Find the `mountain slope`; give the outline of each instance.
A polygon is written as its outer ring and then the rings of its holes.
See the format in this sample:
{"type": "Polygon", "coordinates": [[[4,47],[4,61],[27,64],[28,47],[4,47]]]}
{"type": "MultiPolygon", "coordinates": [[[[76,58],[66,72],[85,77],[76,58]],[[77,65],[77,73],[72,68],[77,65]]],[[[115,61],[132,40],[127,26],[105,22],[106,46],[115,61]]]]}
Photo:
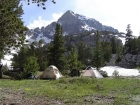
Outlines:
{"type": "Polygon", "coordinates": [[[57,22],[53,22],[49,25],[45,27],[40,28],[42,29],[36,28],[28,31],[27,35],[33,37],[31,38],[36,38],[41,34],[43,36],[48,38],[49,40],[53,38],[54,33],[56,24],[57,23],[61,24],[61,25],[63,28],[63,34],[66,35],[70,34],[72,35],[76,35],[87,31],[94,32],[97,30],[102,31],[107,31],[115,33],[118,33],[118,30],[113,28],[113,27],[103,25],[98,21],[92,18],[88,18],[88,17],[82,15],[76,14],[72,11],[70,11],[70,10],[66,12],[59,18],[57,22]]]}
{"type": "Polygon", "coordinates": [[[82,15],[76,14],[72,11],[68,10],[70,11],[68,11],[65,13],[58,19],[58,24],[59,22],[62,26],[65,32],[70,33],[78,34],[84,31],[90,31],[95,32],[96,30],[103,31],[108,31],[116,33],[118,33],[118,30],[115,29],[109,26],[102,25],[100,22],[92,18],[88,18],[88,17],[82,15]]]}

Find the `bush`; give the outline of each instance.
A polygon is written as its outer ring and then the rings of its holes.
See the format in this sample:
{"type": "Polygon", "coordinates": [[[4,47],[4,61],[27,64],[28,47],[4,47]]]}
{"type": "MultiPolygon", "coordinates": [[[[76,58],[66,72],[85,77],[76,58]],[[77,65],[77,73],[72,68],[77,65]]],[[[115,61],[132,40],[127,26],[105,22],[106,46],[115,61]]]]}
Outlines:
{"type": "Polygon", "coordinates": [[[71,77],[78,76],[80,76],[80,71],[76,69],[73,69],[71,72],[71,77]]]}
{"type": "Polygon", "coordinates": [[[119,72],[116,70],[114,70],[114,72],[112,74],[113,77],[118,78],[119,76],[119,72]]]}
{"type": "Polygon", "coordinates": [[[108,75],[106,71],[100,70],[99,71],[102,75],[104,77],[108,77],[108,75]]]}
{"type": "Polygon", "coordinates": [[[33,56],[29,56],[31,57],[28,57],[24,65],[24,69],[22,73],[21,71],[17,76],[16,79],[28,79],[29,77],[28,78],[29,74],[34,73],[32,74],[36,74],[36,73],[39,69],[39,64],[37,62],[37,57],[33,56]]]}

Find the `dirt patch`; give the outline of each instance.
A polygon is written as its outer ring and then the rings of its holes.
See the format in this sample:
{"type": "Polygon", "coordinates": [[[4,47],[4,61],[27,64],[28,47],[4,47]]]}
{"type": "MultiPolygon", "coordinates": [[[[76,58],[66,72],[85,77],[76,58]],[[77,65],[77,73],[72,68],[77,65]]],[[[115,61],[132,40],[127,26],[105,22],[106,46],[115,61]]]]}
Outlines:
{"type": "Polygon", "coordinates": [[[55,99],[51,99],[47,97],[30,97],[26,96],[25,98],[25,92],[21,91],[22,92],[13,92],[9,89],[5,89],[5,90],[0,89],[0,105],[64,105],[64,103],[59,100],[55,99]]]}
{"type": "Polygon", "coordinates": [[[94,95],[92,96],[88,96],[84,98],[84,101],[90,103],[90,105],[94,104],[95,105],[109,105],[113,104],[114,100],[116,97],[110,96],[94,95]]]}

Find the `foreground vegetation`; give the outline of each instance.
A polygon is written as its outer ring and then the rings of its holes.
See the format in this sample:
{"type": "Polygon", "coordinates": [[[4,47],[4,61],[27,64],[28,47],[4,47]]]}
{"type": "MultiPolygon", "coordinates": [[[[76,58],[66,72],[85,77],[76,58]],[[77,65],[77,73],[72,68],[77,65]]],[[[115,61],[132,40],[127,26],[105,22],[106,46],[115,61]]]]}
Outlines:
{"type": "MultiPolygon", "coordinates": [[[[11,93],[20,91],[24,92],[24,97],[32,98],[37,97],[48,97],[49,99],[60,100],[65,104],[69,104],[71,105],[75,104],[75,105],[79,104],[80,105],[84,103],[86,103],[89,105],[94,103],[95,105],[97,104],[104,105],[108,104],[119,105],[130,105],[134,104],[136,105],[140,104],[140,84],[140,79],[128,78],[116,78],[118,79],[110,78],[101,79],[89,78],[80,77],[77,77],[73,78],[64,78],[57,80],[23,80],[19,81],[15,80],[0,80],[0,89],[3,90],[7,90],[7,89],[11,91],[11,93]],[[137,97],[139,98],[134,98],[137,97]]],[[[0,100],[2,97],[3,96],[0,96],[0,100]]]]}

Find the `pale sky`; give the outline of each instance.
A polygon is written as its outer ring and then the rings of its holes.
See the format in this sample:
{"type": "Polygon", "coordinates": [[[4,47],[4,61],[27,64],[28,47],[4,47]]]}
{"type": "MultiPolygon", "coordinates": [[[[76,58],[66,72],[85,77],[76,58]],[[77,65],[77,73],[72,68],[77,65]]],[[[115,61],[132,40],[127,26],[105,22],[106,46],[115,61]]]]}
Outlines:
{"type": "Polygon", "coordinates": [[[46,10],[43,10],[41,7],[37,7],[36,4],[31,4],[29,7],[24,1],[23,8],[24,10],[23,21],[26,23],[24,24],[30,28],[32,28],[46,26],[52,22],[57,20],[60,16],[68,10],[72,10],[75,13],[81,14],[91,18],[93,18],[97,20],[103,24],[104,25],[111,26],[119,30],[119,32],[126,32],[126,28],[128,24],[131,24],[131,28],[133,32],[133,35],[138,36],[139,36],[140,30],[140,0],[55,0],[56,2],[56,4],[54,4],[50,1],[52,0],[48,0],[46,3],[46,10]]]}

